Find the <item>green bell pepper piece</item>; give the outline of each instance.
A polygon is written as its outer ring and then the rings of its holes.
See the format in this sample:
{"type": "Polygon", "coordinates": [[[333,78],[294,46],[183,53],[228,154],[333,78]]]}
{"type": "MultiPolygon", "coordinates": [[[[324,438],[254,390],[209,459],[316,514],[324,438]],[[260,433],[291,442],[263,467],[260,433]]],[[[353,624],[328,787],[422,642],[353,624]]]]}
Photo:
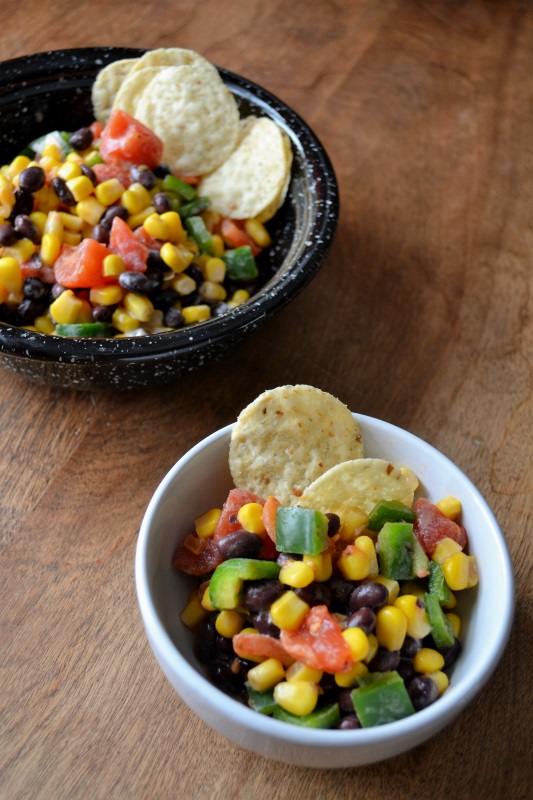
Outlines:
{"type": "Polygon", "coordinates": [[[440,605],[438,595],[429,593],[424,594],[424,602],[431,627],[431,634],[437,648],[449,647],[454,644],[455,639],[451,625],[440,605]]]}
{"type": "Polygon", "coordinates": [[[252,709],[260,713],[270,715],[274,713],[279,707],[275,700],[274,701],[273,689],[262,692],[255,690],[248,681],[245,686],[249,696],[249,704],[252,709]]]}
{"type": "Polygon", "coordinates": [[[385,577],[396,580],[408,580],[413,578],[412,557],[412,545],[413,527],[411,523],[403,522],[386,522],[379,532],[377,540],[377,548],[380,572],[385,577]]]}
{"type": "Polygon", "coordinates": [[[446,582],[444,576],[443,566],[432,560],[429,563],[429,581],[428,583],[429,593],[437,596],[439,600],[440,605],[448,605],[451,601],[452,598],[451,591],[446,582]]]}
{"type": "Polygon", "coordinates": [[[247,281],[255,279],[259,273],[253,254],[249,245],[242,246],[228,251],[223,255],[223,259],[226,265],[228,276],[234,280],[238,280],[247,281]]]}
{"type": "Polygon", "coordinates": [[[380,673],[370,673],[358,679],[359,687],[351,691],[354,708],[362,728],[377,726],[398,720],[414,714],[415,710],[402,679],[396,671],[380,673]]]}
{"type": "Polygon", "coordinates": [[[212,235],[207,228],[204,221],[201,216],[190,216],[185,219],[185,224],[188,232],[195,241],[202,252],[205,252],[210,255],[213,255],[212,235]]]}
{"type": "Polygon", "coordinates": [[[307,715],[301,716],[294,715],[278,706],[274,711],[273,715],[276,719],[304,727],[315,728],[331,728],[337,725],[340,719],[340,711],[337,703],[333,703],[321,709],[316,710],[307,715]]]}
{"type": "Polygon", "coordinates": [[[276,517],[276,547],[279,552],[316,555],[326,550],[328,546],[328,518],[322,512],[307,508],[279,506],[277,510],[276,517]]]}
{"type": "Polygon", "coordinates": [[[367,528],[373,531],[380,531],[385,522],[406,522],[413,523],[417,518],[417,514],[410,508],[397,500],[380,500],[370,513],[367,528]]]}
{"type": "Polygon", "coordinates": [[[209,594],[212,605],[217,609],[234,609],[241,603],[243,583],[246,580],[273,579],[279,576],[280,566],[275,562],[265,560],[242,558],[227,559],[215,569],[209,585],[209,594]]]}
{"type": "Polygon", "coordinates": [[[179,213],[182,219],[189,217],[198,215],[209,207],[211,201],[206,197],[200,197],[202,198],[197,198],[192,201],[181,206],[179,213]]]}
{"type": "Polygon", "coordinates": [[[113,329],[111,325],[104,323],[92,322],[94,323],[62,324],[56,325],[56,334],[61,336],[68,337],[91,338],[105,338],[112,337],[113,333],[113,329]]]}
{"type": "Polygon", "coordinates": [[[166,192],[168,191],[176,194],[188,202],[193,201],[196,197],[196,189],[192,186],[184,181],[172,175],[168,174],[163,178],[162,185],[162,190],[166,192]]]}

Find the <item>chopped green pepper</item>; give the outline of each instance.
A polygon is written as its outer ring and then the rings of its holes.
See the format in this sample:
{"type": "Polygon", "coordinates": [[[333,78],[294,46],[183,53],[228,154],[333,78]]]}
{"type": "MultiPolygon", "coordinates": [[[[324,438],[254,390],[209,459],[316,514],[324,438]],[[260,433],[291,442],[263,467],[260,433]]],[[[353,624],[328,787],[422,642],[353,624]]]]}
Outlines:
{"type": "Polygon", "coordinates": [[[441,607],[437,594],[426,593],[424,596],[424,602],[431,627],[431,634],[437,648],[453,646],[455,639],[452,628],[441,607]]]}
{"type": "Polygon", "coordinates": [[[249,696],[249,704],[252,709],[260,713],[270,715],[274,713],[279,707],[274,698],[273,689],[262,692],[255,690],[248,681],[244,683],[249,696]]]}
{"type": "Polygon", "coordinates": [[[451,591],[446,582],[444,576],[444,571],[441,565],[432,560],[429,563],[429,581],[428,583],[429,593],[437,596],[439,600],[440,605],[447,605],[451,602],[452,596],[451,591]]]}
{"type": "Polygon", "coordinates": [[[242,558],[233,558],[225,561],[216,568],[209,585],[209,594],[212,605],[217,609],[234,609],[240,604],[244,580],[274,579],[278,577],[280,566],[275,562],[265,560],[242,558]]]}
{"type": "Polygon", "coordinates": [[[370,513],[367,528],[373,531],[379,531],[386,522],[406,522],[413,523],[417,518],[417,514],[410,508],[397,500],[380,500],[370,513]]]}
{"type": "Polygon", "coordinates": [[[304,727],[313,728],[332,728],[340,721],[340,711],[337,703],[333,703],[329,705],[303,716],[298,716],[287,711],[278,706],[273,712],[273,716],[277,719],[304,727]]]}
{"type": "Polygon", "coordinates": [[[380,568],[380,572],[384,577],[396,580],[408,580],[413,577],[412,558],[412,547],[413,527],[411,523],[403,522],[385,522],[378,535],[377,542],[378,557],[380,568]]]}
{"type": "Polygon", "coordinates": [[[316,555],[326,550],[328,546],[328,519],[322,512],[306,508],[281,506],[277,508],[276,519],[276,547],[279,552],[316,555]]]}
{"type": "Polygon", "coordinates": [[[228,251],[224,254],[223,259],[226,265],[228,276],[234,280],[248,281],[257,277],[259,273],[253,254],[249,245],[244,245],[228,251]]]}
{"type": "Polygon", "coordinates": [[[162,188],[165,192],[169,191],[176,194],[189,202],[196,198],[196,190],[193,186],[178,178],[168,173],[163,179],[162,184],[162,188]]]}
{"type": "Polygon", "coordinates": [[[203,219],[201,216],[190,216],[185,219],[185,224],[188,232],[196,242],[200,250],[209,254],[209,255],[213,255],[212,235],[207,228],[203,219]]]}
{"type": "Polygon", "coordinates": [[[179,213],[183,219],[189,217],[198,215],[209,207],[211,201],[206,197],[200,197],[202,198],[197,198],[192,201],[181,206],[179,213]]]}
{"type": "Polygon", "coordinates": [[[62,324],[57,324],[55,331],[57,335],[67,337],[94,338],[107,338],[113,336],[113,329],[111,325],[104,323],[92,322],[94,323],[62,324]]]}
{"type": "Polygon", "coordinates": [[[357,716],[363,728],[376,726],[395,721],[414,714],[415,710],[408,694],[403,680],[396,671],[380,673],[369,673],[358,679],[359,687],[351,691],[352,699],[357,716]]]}

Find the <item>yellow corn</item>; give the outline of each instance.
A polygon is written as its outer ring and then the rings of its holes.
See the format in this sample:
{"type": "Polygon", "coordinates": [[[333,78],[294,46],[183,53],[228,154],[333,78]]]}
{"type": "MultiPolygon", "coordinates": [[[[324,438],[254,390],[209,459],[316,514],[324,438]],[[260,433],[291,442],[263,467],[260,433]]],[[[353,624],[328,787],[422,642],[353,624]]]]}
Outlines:
{"type": "Polygon", "coordinates": [[[442,564],[445,581],[450,588],[455,591],[464,589],[468,587],[469,579],[469,558],[464,552],[458,552],[446,559],[442,564]]]}
{"type": "Polygon", "coordinates": [[[449,537],[445,537],[439,541],[435,548],[431,557],[432,560],[442,565],[446,559],[455,554],[462,552],[462,547],[453,539],[449,537]]]}
{"type": "Polygon", "coordinates": [[[251,218],[246,220],[244,227],[247,233],[258,246],[263,248],[269,246],[272,240],[264,225],[258,220],[254,218],[251,218]]]}
{"type": "Polygon", "coordinates": [[[315,683],[300,681],[293,682],[283,681],[274,686],[274,699],[278,705],[290,713],[300,716],[305,716],[311,713],[315,709],[318,699],[318,688],[315,683]]]}
{"type": "Polygon", "coordinates": [[[348,545],[343,551],[337,562],[337,566],[345,578],[349,580],[362,580],[370,575],[370,563],[367,554],[354,545],[348,545]]]}
{"type": "Polygon", "coordinates": [[[246,302],[250,299],[250,295],[248,291],[243,289],[239,289],[234,292],[229,303],[230,307],[236,307],[246,302]]]}
{"type": "Polygon", "coordinates": [[[165,242],[161,248],[160,255],[167,266],[175,272],[179,273],[186,269],[191,262],[183,251],[183,249],[178,247],[170,242],[165,242]]]}
{"type": "Polygon", "coordinates": [[[219,283],[222,283],[226,274],[226,266],[224,261],[220,258],[214,257],[210,257],[205,261],[204,273],[206,280],[219,283]]]}
{"type": "Polygon", "coordinates": [[[62,242],[57,235],[50,233],[45,233],[41,239],[40,254],[42,259],[45,264],[50,266],[53,265],[57,258],[61,249],[62,242]]]}
{"type": "Polygon", "coordinates": [[[449,681],[448,677],[445,672],[440,670],[433,673],[427,673],[428,677],[431,678],[436,685],[439,693],[439,698],[445,692],[449,685],[449,681]]]}
{"type": "Polygon", "coordinates": [[[52,319],[59,324],[73,324],[78,323],[84,310],[84,304],[82,300],[76,296],[71,289],[67,289],[61,293],[57,299],[52,302],[49,309],[52,319]]]}
{"type": "Polygon", "coordinates": [[[221,610],[216,619],[215,625],[217,631],[222,637],[231,638],[242,630],[244,626],[244,618],[240,613],[234,610],[221,610]]]}
{"type": "Polygon", "coordinates": [[[365,660],[366,663],[370,663],[376,654],[378,649],[379,645],[376,635],[373,633],[368,634],[369,650],[365,660]]]}
{"type": "Polygon", "coordinates": [[[65,230],[63,236],[63,243],[71,246],[75,246],[81,242],[81,234],[74,231],[65,230]]]}
{"type": "Polygon", "coordinates": [[[447,613],[445,615],[449,622],[451,626],[453,634],[455,638],[459,638],[461,629],[461,619],[457,614],[453,613],[447,613]]]}
{"type": "Polygon", "coordinates": [[[127,312],[124,308],[119,307],[113,312],[112,321],[113,326],[123,333],[131,332],[139,327],[139,320],[138,320],[127,312]]]}
{"type": "Polygon", "coordinates": [[[148,206],[137,213],[133,214],[128,217],[127,222],[130,228],[135,229],[143,224],[146,219],[150,216],[155,213],[155,208],[152,206],[148,206]]]}
{"type": "Polygon", "coordinates": [[[179,295],[185,296],[189,294],[196,289],[196,283],[193,278],[188,275],[183,274],[179,274],[176,278],[171,281],[170,285],[179,295]]]}
{"type": "Polygon", "coordinates": [[[5,256],[11,256],[18,260],[20,264],[30,260],[31,256],[36,252],[38,248],[30,239],[22,238],[17,241],[13,246],[4,248],[3,252],[5,256]]]}
{"type": "Polygon", "coordinates": [[[479,581],[479,578],[477,565],[477,561],[475,556],[468,556],[469,565],[468,570],[468,575],[467,588],[471,588],[477,585],[479,581]]]}
{"type": "Polygon", "coordinates": [[[13,293],[15,294],[21,292],[23,284],[22,274],[19,261],[13,257],[8,256],[0,258],[0,285],[4,287],[8,293],[13,293]]]}
{"type": "Polygon", "coordinates": [[[407,634],[407,618],[402,610],[394,606],[386,605],[377,612],[376,617],[376,625],[375,629],[377,638],[380,645],[390,651],[400,650],[407,634]]]}
{"type": "Polygon", "coordinates": [[[42,236],[44,232],[44,228],[47,218],[47,214],[41,211],[33,211],[29,216],[30,219],[36,227],[41,236],[42,236]]]}
{"type": "Polygon", "coordinates": [[[76,213],[82,220],[92,226],[96,225],[100,220],[106,210],[106,206],[99,201],[95,196],[89,196],[77,202],[75,207],[76,213]]]}
{"type": "Polygon", "coordinates": [[[108,306],[120,303],[124,296],[124,291],[120,285],[109,285],[104,287],[94,288],[90,290],[90,300],[93,305],[101,305],[108,306]]]}
{"type": "Polygon", "coordinates": [[[112,254],[105,257],[103,260],[102,272],[105,277],[117,276],[125,271],[125,265],[123,259],[119,256],[115,254],[112,254]]]}
{"type": "Polygon", "coordinates": [[[444,663],[444,658],[441,653],[431,648],[423,647],[415,655],[413,659],[413,666],[416,672],[425,674],[432,673],[442,670],[444,663]]]}
{"type": "Polygon", "coordinates": [[[368,558],[370,569],[368,575],[369,578],[376,577],[379,573],[379,568],[375,544],[372,538],[367,535],[361,535],[356,537],[354,544],[357,548],[365,552],[368,558]]]}
{"type": "Polygon", "coordinates": [[[356,686],[358,682],[358,678],[363,675],[368,673],[368,667],[361,662],[357,661],[348,672],[342,673],[336,673],[334,676],[335,683],[342,688],[350,688],[356,686]]]}
{"type": "Polygon", "coordinates": [[[212,210],[213,209],[207,209],[202,214],[205,224],[208,229],[212,234],[219,223],[221,219],[221,214],[212,210]]]}
{"type": "Polygon", "coordinates": [[[86,175],[81,175],[66,181],[67,186],[71,192],[76,202],[78,202],[88,197],[93,193],[94,187],[92,182],[86,175]]]}
{"type": "Polygon", "coordinates": [[[303,588],[313,582],[315,574],[312,566],[302,561],[290,561],[281,568],[279,575],[279,581],[285,585],[295,588],[303,588]]]}
{"type": "Polygon", "coordinates": [[[161,221],[167,226],[169,233],[169,238],[172,243],[183,243],[186,239],[186,232],[184,231],[180,215],[175,211],[168,211],[161,214],[160,217],[161,221]]]}
{"type": "Polygon", "coordinates": [[[399,596],[394,602],[394,606],[402,610],[406,617],[407,621],[407,634],[412,637],[417,638],[423,638],[431,632],[431,627],[428,616],[423,603],[418,597],[412,594],[405,594],[399,596]]]}
{"type": "MultiPolygon", "coordinates": [[[[156,239],[167,240],[170,238],[170,227],[161,219],[160,215],[155,212],[151,214],[144,220],[143,225],[145,231],[156,239]]],[[[141,211],[143,207],[137,210],[141,211]]]]}
{"type": "Polygon", "coordinates": [[[77,164],[81,164],[85,163],[85,161],[83,157],[77,152],[71,152],[67,154],[65,161],[67,162],[71,162],[77,164]]]}
{"type": "Polygon", "coordinates": [[[197,305],[193,306],[188,306],[181,309],[185,324],[190,324],[204,321],[209,319],[211,315],[211,311],[209,305],[197,305]]]}
{"type": "Polygon", "coordinates": [[[349,645],[353,661],[361,661],[367,658],[370,647],[367,634],[360,628],[355,627],[345,629],[342,633],[343,637],[349,645]]]}
{"type": "Polygon", "coordinates": [[[62,244],[63,240],[64,228],[62,219],[58,211],[51,211],[48,215],[44,227],[44,234],[53,234],[62,244]]]}
{"type": "Polygon", "coordinates": [[[356,535],[364,529],[368,523],[368,516],[364,511],[357,507],[355,507],[346,511],[341,520],[341,527],[339,531],[340,539],[346,542],[353,542],[356,535]]]}
{"type": "Polygon", "coordinates": [[[452,496],[447,496],[439,501],[435,504],[446,517],[452,520],[456,520],[459,516],[462,510],[462,505],[460,500],[452,496]]]}
{"type": "Polygon", "coordinates": [[[211,247],[212,253],[214,257],[220,257],[224,254],[225,250],[224,242],[222,237],[217,234],[213,234],[211,238],[211,247]]]}
{"type": "Polygon", "coordinates": [[[221,515],[221,509],[217,508],[213,508],[197,518],[194,522],[196,533],[201,538],[206,538],[210,537],[214,534],[216,527],[221,515]]]}
{"type": "Polygon", "coordinates": [[[72,231],[81,232],[83,225],[83,219],[76,215],[61,211],[58,214],[64,228],[72,231]]]}
{"type": "Polygon", "coordinates": [[[206,280],[200,286],[199,292],[203,299],[209,302],[219,302],[225,300],[227,296],[227,293],[224,287],[220,284],[206,280]]]}
{"type": "Polygon", "coordinates": [[[8,167],[8,177],[12,180],[20,174],[31,163],[29,157],[22,155],[20,155],[15,157],[8,167]]]}
{"type": "Polygon", "coordinates": [[[204,609],[208,611],[214,611],[215,609],[211,601],[210,597],[209,584],[205,589],[202,596],[201,604],[204,609]]]}
{"type": "Polygon", "coordinates": [[[125,189],[118,179],[112,178],[97,185],[94,190],[95,196],[100,203],[106,207],[111,205],[117,201],[121,197],[125,190],[125,189]]]}
{"type": "Polygon", "coordinates": [[[257,534],[265,534],[265,527],[262,518],[263,508],[260,503],[251,502],[243,505],[239,510],[236,517],[245,530],[257,534]]]}
{"type": "Polygon", "coordinates": [[[43,155],[40,160],[39,166],[47,172],[50,178],[56,177],[60,168],[62,164],[62,160],[53,157],[48,155],[43,155]]]}
{"type": "Polygon", "coordinates": [[[253,689],[262,692],[270,689],[284,679],[285,673],[282,663],[277,658],[269,658],[248,671],[247,678],[253,689]]]}
{"type": "Polygon", "coordinates": [[[270,612],[272,620],[281,630],[296,630],[302,623],[309,609],[309,605],[299,598],[292,590],[288,590],[271,605],[270,612]]]}
{"type": "Polygon", "coordinates": [[[296,661],[286,671],[286,680],[291,681],[308,681],[317,684],[319,683],[323,676],[323,671],[312,668],[302,662],[296,661]]]}
{"type": "Polygon", "coordinates": [[[66,181],[68,181],[81,176],[83,174],[79,164],[72,161],[66,161],[58,170],[58,176],[62,178],[66,181]]]}
{"type": "Polygon", "coordinates": [[[151,205],[151,196],[147,189],[139,183],[132,183],[128,188],[123,191],[120,202],[127,210],[130,215],[136,214],[151,205]]]}
{"type": "Polygon", "coordinates": [[[9,179],[3,175],[0,175],[0,217],[6,218],[10,215],[15,202],[15,198],[13,186],[9,179]]]}
{"type": "Polygon", "coordinates": [[[450,593],[450,598],[447,602],[443,603],[442,604],[443,608],[448,609],[453,609],[455,608],[457,604],[457,600],[455,596],[451,590],[450,589],[449,595],[450,593]]]}
{"type": "Polygon", "coordinates": [[[63,155],[61,150],[57,143],[53,141],[48,141],[44,146],[41,153],[41,157],[46,157],[55,159],[61,162],[63,159],[63,155]]]}
{"type": "Polygon", "coordinates": [[[140,322],[148,322],[153,314],[154,308],[153,303],[145,296],[132,293],[128,293],[124,296],[123,305],[130,315],[136,318],[140,322]]]}
{"type": "Polygon", "coordinates": [[[312,554],[304,554],[302,560],[313,568],[315,581],[322,582],[329,580],[333,572],[331,554],[328,550],[316,555],[312,554]]]}
{"type": "Polygon", "coordinates": [[[179,616],[185,626],[193,630],[207,616],[207,612],[202,607],[195,591],[191,595],[187,604],[179,616]]]}

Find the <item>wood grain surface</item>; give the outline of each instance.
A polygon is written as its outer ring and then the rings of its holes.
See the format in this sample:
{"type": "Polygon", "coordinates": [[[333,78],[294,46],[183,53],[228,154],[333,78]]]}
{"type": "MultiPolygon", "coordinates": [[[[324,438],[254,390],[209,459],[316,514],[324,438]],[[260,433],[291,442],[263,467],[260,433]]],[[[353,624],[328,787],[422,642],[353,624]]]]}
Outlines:
{"type": "Polygon", "coordinates": [[[533,3],[387,0],[195,1],[148,0],[0,2],[1,59],[57,48],[100,45],[192,47],[219,65],[249,77],[283,99],[308,121],[328,150],[338,176],[342,203],[338,235],[323,270],[300,296],[228,358],[171,386],[132,394],[114,392],[75,393],[36,385],[3,370],[0,376],[0,645],[0,796],[2,800],[72,798],[182,798],[248,800],[283,798],[381,798],[525,800],[531,796],[533,612],[531,571],[533,380],[533,3]],[[472,478],[494,509],[508,541],[516,572],[517,610],[511,641],[490,683],[450,727],[419,749],[379,765],[339,772],[299,769],[262,759],[236,747],[201,723],[172,691],[151,655],[137,609],[133,576],[134,549],[141,517],[156,486],[175,461],[203,436],[234,420],[241,408],[265,388],[289,382],[307,382],[336,394],[353,410],[388,420],[436,445],[472,478]]]}

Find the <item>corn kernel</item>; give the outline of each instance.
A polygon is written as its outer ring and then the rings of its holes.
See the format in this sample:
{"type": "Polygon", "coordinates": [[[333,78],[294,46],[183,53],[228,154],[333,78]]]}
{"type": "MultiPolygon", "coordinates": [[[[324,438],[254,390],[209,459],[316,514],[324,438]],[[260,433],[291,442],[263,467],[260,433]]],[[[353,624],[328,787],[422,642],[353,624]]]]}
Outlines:
{"type": "Polygon", "coordinates": [[[206,280],[214,282],[222,283],[226,274],[226,266],[224,261],[221,258],[211,257],[206,260],[205,265],[204,273],[206,280]]]}
{"type": "Polygon", "coordinates": [[[271,605],[270,612],[272,620],[281,630],[296,630],[302,623],[309,609],[309,605],[299,598],[292,590],[288,590],[271,605]]]}
{"type": "Polygon", "coordinates": [[[63,155],[62,151],[56,142],[52,141],[47,141],[41,151],[41,157],[50,158],[54,159],[61,162],[63,159],[63,155]]]}
{"type": "Polygon", "coordinates": [[[464,552],[458,552],[446,559],[442,565],[445,581],[450,588],[455,591],[462,590],[468,587],[469,577],[469,558],[464,552]]]}
{"type": "Polygon", "coordinates": [[[369,562],[370,570],[368,574],[370,578],[377,576],[379,573],[379,568],[375,544],[372,538],[367,535],[360,535],[354,540],[354,545],[367,554],[369,562]]]}
{"type": "Polygon", "coordinates": [[[232,609],[223,609],[218,615],[215,622],[215,628],[220,635],[226,638],[231,638],[240,632],[244,626],[244,618],[240,613],[232,609]]]}
{"type": "Polygon", "coordinates": [[[93,193],[94,187],[92,182],[86,175],[81,175],[66,181],[66,185],[71,192],[76,202],[78,202],[88,197],[93,193]]]}
{"type": "Polygon", "coordinates": [[[265,226],[258,220],[254,218],[251,218],[246,220],[244,227],[246,232],[259,247],[265,248],[271,244],[271,238],[265,226]]]}
{"type": "Polygon", "coordinates": [[[21,155],[17,155],[10,164],[8,168],[8,177],[12,179],[19,175],[22,171],[28,167],[31,162],[27,156],[21,155]]]}
{"type": "Polygon", "coordinates": [[[378,649],[379,645],[378,639],[374,633],[367,634],[369,645],[369,650],[367,655],[364,660],[366,663],[370,663],[376,654],[378,649]]]}
{"type": "Polygon", "coordinates": [[[209,587],[209,585],[207,585],[202,595],[201,604],[204,609],[208,611],[212,611],[216,610],[211,601],[209,587]]]}
{"type": "Polygon", "coordinates": [[[77,215],[62,211],[61,210],[58,214],[64,228],[72,231],[81,232],[83,225],[83,219],[77,215]]]}
{"type": "Polygon", "coordinates": [[[380,645],[390,651],[400,650],[407,634],[407,618],[402,610],[394,606],[386,605],[377,612],[376,617],[376,635],[380,645]]]}
{"type": "Polygon", "coordinates": [[[342,552],[337,562],[337,566],[345,578],[349,580],[361,580],[367,577],[370,572],[370,563],[367,554],[354,545],[348,545],[342,552]]]}
{"type": "Polygon", "coordinates": [[[80,177],[83,174],[79,164],[72,161],[66,161],[58,170],[57,175],[67,181],[80,177]]]}
{"type": "Polygon", "coordinates": [[[195,528],[197,535],[201,538],[207,538],[213,535],[221,515],[221,509],[217,508],[213,508],[199,517],[194,522],[195,528]]]}
{"type": "Polygon", "coordinates": [[[479,581],[479,578],[477,565],[477,561],[475,556],[468,556],[468,575],[467,588],[471,588],[477,585],[479,581]]]}
{"type": "Polygon", "coordinates": [[[127,223],[131,229],[135,230],[137,227],[141,226],[148,217],[155,213],[155,208],[152,206],[148,206],[137,213],[129,216],[127,220],[127,223]]]}
{"type": "Polygon", "coordinates": [[[462,552],[462,547],[453,539],[449,537],[445,537],[439,541],[434,550],[431,556],[432,560],[442,565],[446,559],[455,554],[462,552]]]}
{"type": "Polygon", "coordinates": [[[331,554],[329,550],[328,550],[318,554],[304,554],[302,560],[313,568],[315,581],[322,582],[329,580],[333,571],[331,554]]]}
{"type": "Polygon", "coordinates": [[[265,534],[265,528],[262,517],[263,509],[262,505],[259,503],[251,502],[243,505],[239,510],[236,517],[245,530],[257,534],[265,534]]]}
{"type": "Polygon", "coordinates": [[[300,716],[305,716],[311,713],[315,709],[318,699],[318,688],[315,683],[301,681],[293,682],[283,681],[274,686],[274,699],[278,705],[290,713],[300,716]]]}
{"type": "Polygon", "coordinates": [[[123,333],[131,332],[139,327],[139,321],[131,315],[123,308],[119,307],[113,312],[112,321],[113,326],[123,333]]]}
{"type": "Polygon", "coordinates": [[[270,658],[249,670],[247,674],[247,680],[256,691],[262,692],[270,689],[284,679],[285,673],[282,663],[277,658],[270,658]]]}
{"type": "Polygon", "coordinates": [[[84,159],[78,152],[74,152],[74,151],[67,154],[65,161],[81,165],[81,164],[85,163],[84,159]]]}
{"type": "Polygon", "coordinates": [[[161,246],[160,255],[166,265],[176,273],[180,273],[188,267],[191,262],[185,254],[183,250],[170,242],[166,242],[161,246]]]}
{"type": "Polygon", "coordinates": [[[47,218],[47,214],[41,211],[34,211],[28,216],[33,223],[37,229],[40,235],[42,236],[44,232],[44,228],[47,218]]]}
{"type": "Polygon", "coordinates": [[[44,234],[53,234],[62,244],[63,240],[64,228],[62,219],[58,211],[51,211],[47,217],[44,228],[44,234]]]}
{"type": "Polygon", "coordinates": [[[303,588],[313,582],[315,575],[312,566],[302,561],[290,561],[281,567],[278,578],[281,583],[296,588],[303,588]]]}
{"type": "Polygon", "coordinates": [[[63,243],[71,246],[75,246],[81,242],[81,233],[75,232],[76,231],[65,230],[63,236],[63,243]]]}
{"type": "Polygon", "coordinates": [[[48,155],[44,155],[40,158],[39,165],[43,170],[45,170],[49,177],[52,178],[56,177],[60,168],[62,164],[62,160],[53,157],[48,155]]]}
{"type": "Polygon", "coordinates": [[[224,241],[222,237],[218,234],[213,234],[211,238],[211,249],[213,257],[220,257],[224,254],[225,250],[224,241]]]}
{"type": "Polygon", "coordinates": [[[119,180],[115,178],[112,178],[97,185],[94,190],[97,201],[106,207],[111,205],[117,201],[121,197],[125,190],[125,188],[119,180]]]}
{"type": "Polygon", "coordinates": [[[130,315],[136,318],[140,322],[148,322],[153,314],[154,308],[153,303],[145,296],[132,293],[128,293],[124,296],[123,305],[130,315]]]}
{"type": "Polygon", "coordinates": [[[151,196],[146,188],[139,183],[132,183],[128,188],[123,191],[120,202],[127,210],[130,215],[136,214],[151,205],[151,196]]]}
{"type": "Polygon", "coordinates": [[[80,317],[84,310],[84,304],[82,300],[76,296],[71,289],[67,289],[60,294],[58,298],[51,303],[49,309],[52,319],[59,324],[73,324],[78,323],[80,317]]]}
{"type": "Polygon", "coordinates": [[[448,496],[435,503],[436,507],[448,518],[455,521],[459,516],[462,510],[462,505],[460,500],[452,496],[448,496]]]}
{"type": "Polygon", "coordinates": [[[346,511],[341,520],[341,527],[339,531],[339,535],[342,541],[353,542],[356,535],[358,533],[365,528],[368,523],[368,516],[364,511],[357,507],[355,507],[346,511]]]}
{"type": "MultiPolygon", "coordinates": [[[[145,231],[156,239],[167,240],[170,238],[170,230],[168,226],[161,218],[158,213],[151,214],[144,220],[143,225],[145,231]]],[[[142,210],[142,208],[137,210],[142,210]]]]}
{"type": "Polygon", "coordinates": [[[0,216],[6,219],[10,215],[15,202],[14,190],[11,181],[3,175],[0,175],[0,216]]]}
{"type": "Polygon", "coordinates": [[[342,673],[336,673],[334,677],[335,683],[342,688],[352,688],[358,684],[358,678],[363,675],[368,673],[368,667],[361,662],[357,661],[348,672],[342,673]]]}
{"type": "Polygon", "coordinates": [[[218,302],[223,301],[227,298],[227,293],[224,287],[220,284],[206,280],[200,285],[199,292],[203,299],[209,302],[218,302]]]}
{"type": "Polygon", "coordinates": [[[448,677],[445,672],[440,670],[433,673],[427,673],[427,676],[436,684],[439,693],[439,697],[443,695],[449,685],[449,681],[448,677]]]}
{"type": "Polygon", "coordinates": [[[367,635],[361,628],[355,627],[347,628],[341,633],[343,637],[349,645],[353,661],[361,661],[367,658],[369,650],[369,643],[367,635]]]}
{"type": "Polygon", "coordinates": [[[117,276],[125,271],[125,264],[122,258],[115,254],[110,254],[103,259],[103,264],[102,268],[103,276],[108,277],[117,276]]]}
{"type": "Polygon", "coordinates": [[[394,602],[394,606],[402,610],[406,617],[407,621],[407,635],[416,638],[423,638],[431,633],[431,626],[424,604],[421,599],[412,594],[402,594],[394,602]]]}
{"type": "Polygon", "coordinates": [[[180,618],[184,625],[191,629],[197,628],[198,624],[208,615],[202,607],[197,597],[196,592],[193,592],[189,599],[189,601],[181,613],[180,618]]]}
{"type": "Polygon", "coordinates": [[[445,616],[449,622],[451,626],[452,631],[455,638],[459,638],[461,629],[461,619],[457,614],[453,613],[446,613],[445,616]]]}
{"type": "Polygon", "coordinates": [[[95,196],[89,196],[77,203],[75,207],[76,213],[82,220],[92,226],[96,225],[100,220],[106,210],[106,206],[100,202],[95,196]]]}
{"type": "Polygon", "coordinates": [[[193,278],[188,275],[183,274],[179,274],[176,278],[171,281],[170,285],[179,295],[184,296],[189,294],[196,289],[196,283],[193,278]]]}
{"type": "Polygon", "coordinates": [[[120,303],[124,296],[124,289],[118,285],[107,285],[109,286],[94,288],[90,290],[90,300],[93,305],[101,305],[108,306],[120,303]]]}
{"type": "Polygon", "coordinates": [[[413,666],[416,672],[422,673],[424,674],[433,673],[443,669],[445,661],[443,655],[433,648],[422,647],[415,655],[413,659],[413,666]]]}
{"type": "Polygon", "coordinates": [[[49,317],[45,316],[39,316],[34,319],[34,324],[38,332],[48,334],[53,334],[55,331],[55,326],[53,322],[49,317]]]}
{"type": "Polygon", "coordinates": [[[307,681],[318,684],[324,675],[322,670],[315,669],[302,662],[296,661],[286,670],[286,680],[291,681],[307,681]]]}
{"type": "Polygon", "coordinates": [[[250,293],[246,290],[240,289],[235,291],[231,298],[229,305],[232,307],[236,307],[246,302],[250,299],[250,293]]]}
{"type": "Polygon", "coordinates": [[[169,238],[172,243],[183,243],[186,239],[186,233],[183,228],[181,218],[177,212],[173,211],[162,212],[160,216],[161,221],[165,223],[169,231],[169,238]]]}
{"type": "Polygon", "coordinates": [[[455,596],[451,590],[450,589],[449,594],[450,596],[448,601],[442,603],[443,608],[448,609],[453,609],[455,608],[457,604],[457,600],[455,596]]]}
{"type": "Polygon", "coordinates": [[[181,309],[185,324],[190,324],[204,321],[210,318],[211,314],[210,306],[206,305],[197,305],[193,306],[188,306],[181,309]]]}
{"type": "Polygon", "coordinates": [[[19,261],[13,257],[8,256],[0,258],[0,284],[6,289],[8,293],[17,293],[22,291],[23,282],[21,269],[19,261]]]}
{"type": "Polygon", "coordinates": [[[40,253],[42,259],[45,264],[50,266],[53,265],[57,258],[61,249],[62,242],[57,235],[50,233],[45,233],[42,238],[41,242],[40,253]]]}

